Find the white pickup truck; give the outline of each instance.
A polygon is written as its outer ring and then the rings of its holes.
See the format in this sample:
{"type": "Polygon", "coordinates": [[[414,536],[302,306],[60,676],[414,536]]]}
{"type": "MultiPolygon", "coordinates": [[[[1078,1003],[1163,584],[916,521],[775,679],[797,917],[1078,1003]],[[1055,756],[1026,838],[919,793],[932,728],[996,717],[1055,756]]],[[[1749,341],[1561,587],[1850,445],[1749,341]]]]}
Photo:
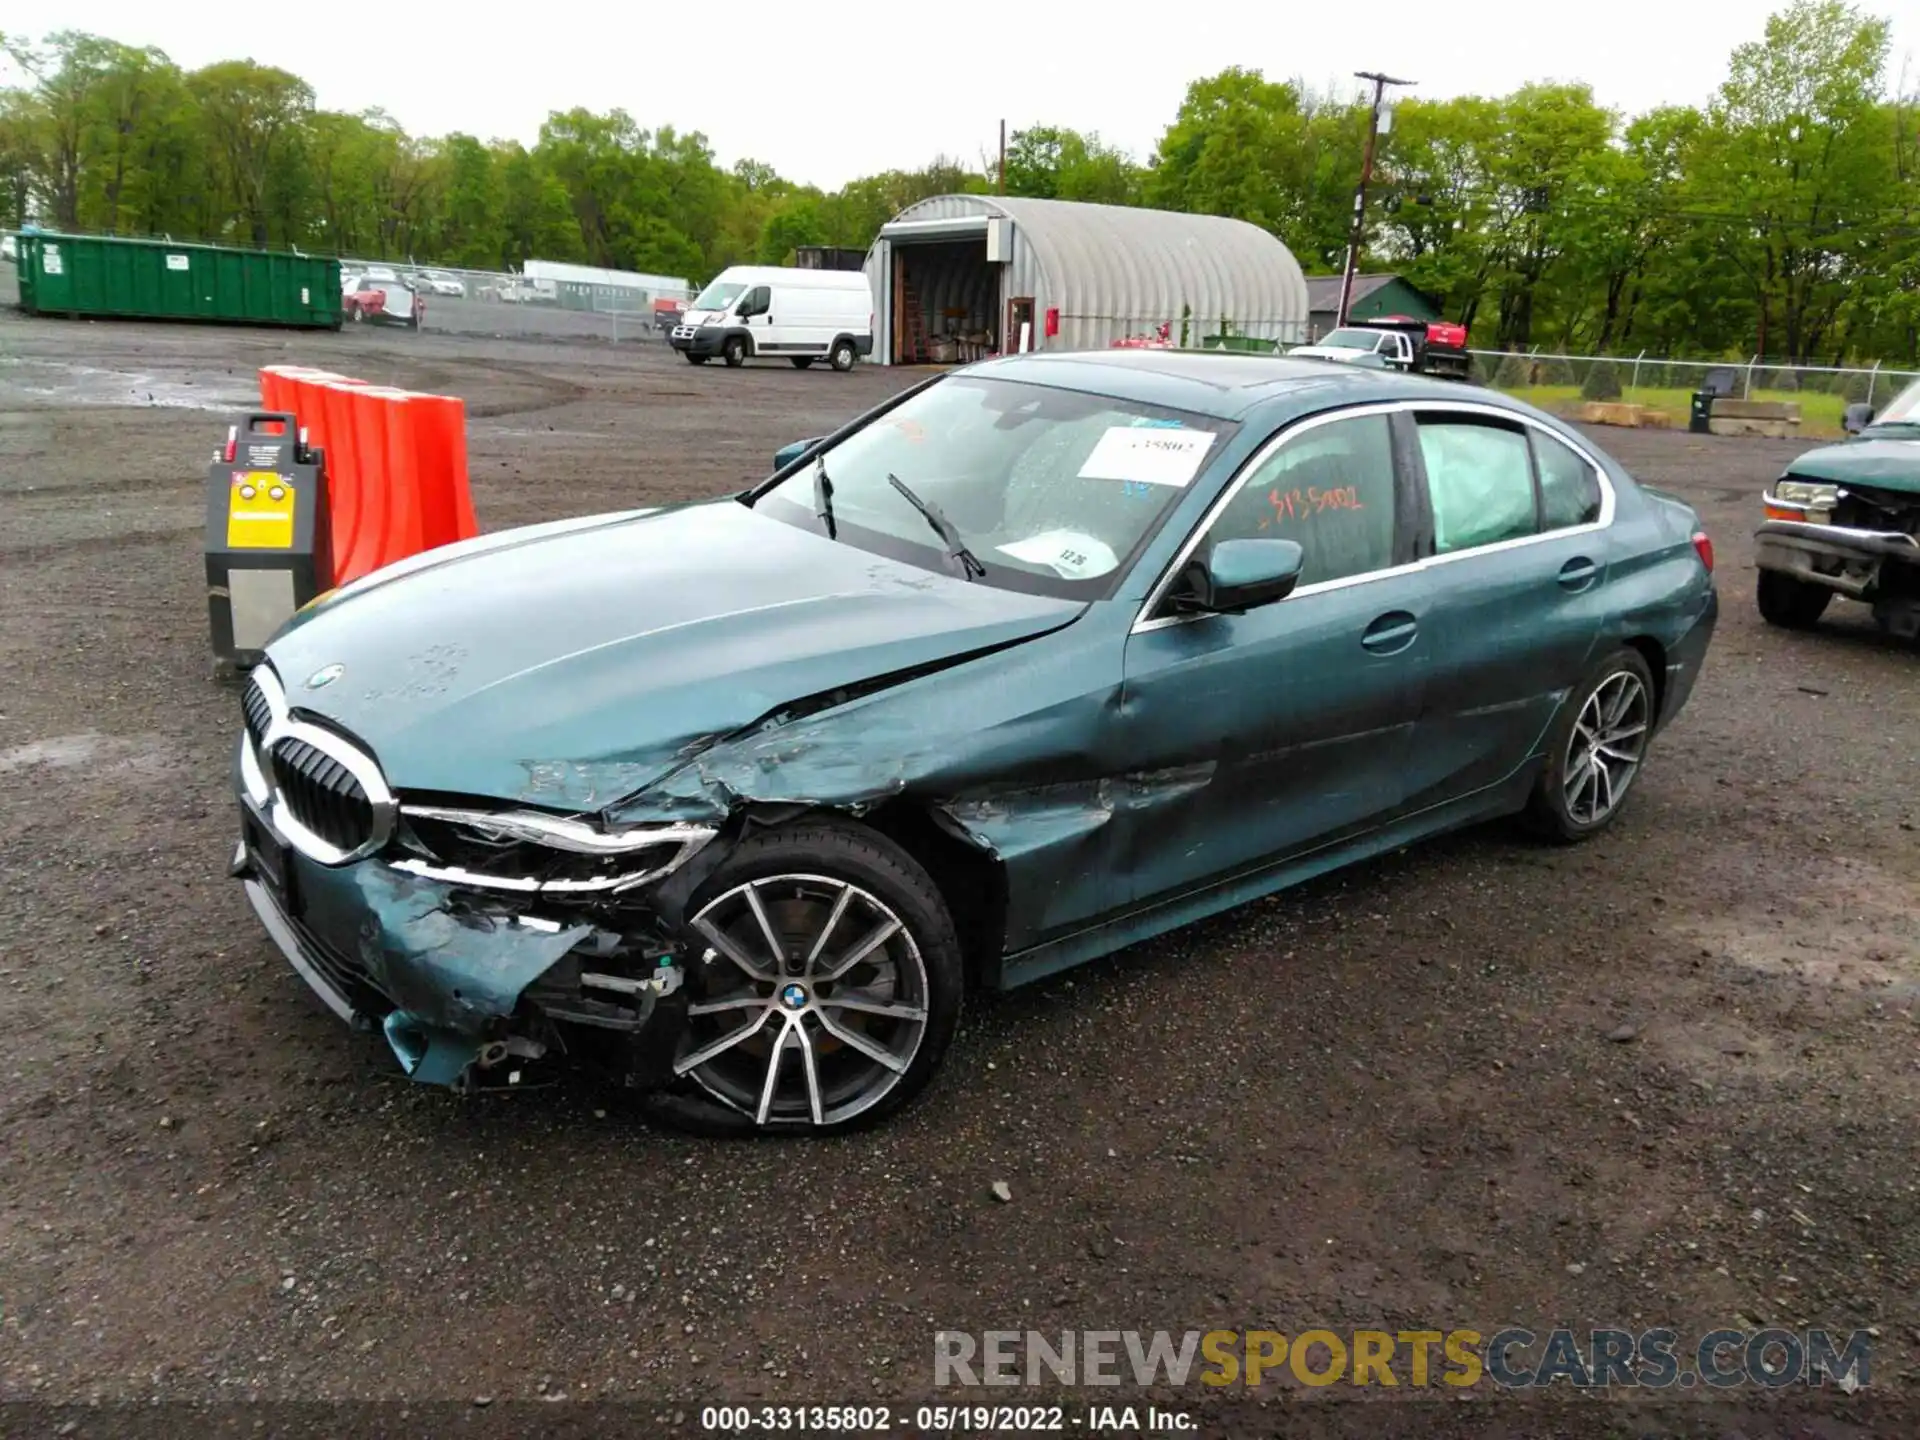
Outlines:
{"type": "Polygon", "coordinates": [[[1297,347],[1287,352],[1291,357],[1310,358],[1377,368],[1391,368],[1464,379],[1471,375],[1471,358],[1466,349],[1466,332],[1463,326],[1441,322],[1426,323],[1402,317],[1388,317],[1381,320],[1337,328],[1311,345],[1297,347]]]}

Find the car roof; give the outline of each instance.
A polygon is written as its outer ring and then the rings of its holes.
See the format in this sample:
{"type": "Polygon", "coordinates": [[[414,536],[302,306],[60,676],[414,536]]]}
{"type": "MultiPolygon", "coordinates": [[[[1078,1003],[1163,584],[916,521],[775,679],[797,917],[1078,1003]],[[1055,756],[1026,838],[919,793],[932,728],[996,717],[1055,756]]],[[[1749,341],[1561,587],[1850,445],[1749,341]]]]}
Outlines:
{"type": "Polygon", "coordinates": [[[1080,352],[1042,352],[1002,357],[966,367],[966,373],[1083,391],[1235,421],[1264,408],[1300,413],[1355,403],[1401,399],[1473,400],[1528,414],[1527,408],[1487,389],[1388,369],[1372,369],[1316,359],[1222,351],[1118,349],[1080,352]]]}

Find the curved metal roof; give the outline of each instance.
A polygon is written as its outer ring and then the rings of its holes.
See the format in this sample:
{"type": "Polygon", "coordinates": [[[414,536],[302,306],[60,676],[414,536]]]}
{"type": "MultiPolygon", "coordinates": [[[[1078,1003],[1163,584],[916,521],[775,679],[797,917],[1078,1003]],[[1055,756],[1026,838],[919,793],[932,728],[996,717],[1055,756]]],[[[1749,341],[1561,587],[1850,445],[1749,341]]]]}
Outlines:
{"type": "Polygon", "coordinates": [[[1013,220],[1017,245],[1028,246],[1047,280],[1046,303],[1076,316],[1177,316],[1186,305],[1196,321],[1213,322],[1224,316],[1239,325],[1305,324],[1309,314],[1308,290],[1302,269],[1282,241],[1251,223],[1226,217],[1022,197],[945,194],[903,209],[893,223],[999,215],[1013,220]]]}

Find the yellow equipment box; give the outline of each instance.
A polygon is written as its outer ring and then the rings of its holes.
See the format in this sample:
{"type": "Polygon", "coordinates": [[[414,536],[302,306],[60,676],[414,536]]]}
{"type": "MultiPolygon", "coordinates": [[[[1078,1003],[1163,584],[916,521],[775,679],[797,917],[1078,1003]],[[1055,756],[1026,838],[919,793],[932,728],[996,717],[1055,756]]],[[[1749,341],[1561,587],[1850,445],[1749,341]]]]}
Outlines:
{"type": "Polygon", "coordinates": [[[331,534],[322,451],[308,448],[292,414],[253,412],[230,429],[225,447],[214,457],[208,472],[208,517],[205,552],[212,643],[216,660],[245,669],[259,662],[268,641],[303,605],[332,586],[331,534]]]}

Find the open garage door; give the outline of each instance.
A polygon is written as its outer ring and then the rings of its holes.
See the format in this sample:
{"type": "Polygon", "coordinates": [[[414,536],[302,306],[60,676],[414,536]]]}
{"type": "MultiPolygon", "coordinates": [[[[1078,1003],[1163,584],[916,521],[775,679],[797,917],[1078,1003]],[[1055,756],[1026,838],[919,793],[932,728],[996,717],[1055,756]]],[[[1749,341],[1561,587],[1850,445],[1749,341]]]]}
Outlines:
{"type": "Polygon", "coordinates": [[[1011,223],[997,217],[973,216],[934,221],[900,222],[882,228],[880,236],[885,248],[887,311],[883,327],[886,364],[966,363],[998,352],[1002,349],[1004,260],[1011,240],[1011,223]]]}

